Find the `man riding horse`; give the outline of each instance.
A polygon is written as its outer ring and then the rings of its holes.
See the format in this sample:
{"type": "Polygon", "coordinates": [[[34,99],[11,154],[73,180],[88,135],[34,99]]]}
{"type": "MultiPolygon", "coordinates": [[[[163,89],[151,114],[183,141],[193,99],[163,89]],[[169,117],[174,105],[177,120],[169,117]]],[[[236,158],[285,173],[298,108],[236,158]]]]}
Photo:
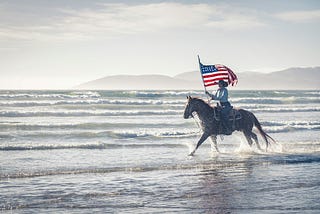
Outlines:
{"type": "Polygon", "coordinates": [[[228,83],[222,80],[219,80],[218,84],[219,88],[215,94],[216,95],[214,95],[210,93],[206,90],[205,93],[210,96],[212,100],[218,100],[220,104],[221,112],[221,121],[223,129],[222,132],[226,135],[231,135],[232,131],[230,127],[229,126],[228,117],[229,113],[232,108],[228,100],[228,91],[226,87],[228,86],[228,83]]]}
{"type": "Polygon", "coordinates": [[[205,89],[205,93],[209,95],[214,100],[218,100],[221,106],[217,107],[213,107],[202,99],[196,98],[189,96],[187,97],[188,101],[184,113],[184,118],[187,119],[193,117],[193,113],[197,113],[201,126],[203,132],[201,138],[199,139],[195,148],[189,155],[193,155],[201,144],[209,137],[212,139],[213,145],[217,152],[219,152],[216,141],[217,135],[223,134],[230,135],[235,130],[243,132],[250,146],[253,144],[252,138],[254,140],[259,150],[262,150],[259,144],[257,135],[252,130],[254,126],[256,127],[266,143],[266,151],[271,141],[274,142],[276,141],[268,135],[262,128],[260,123],[253,113],[242,109],[237,110],[237,112],[233,111],[233,121],[232,130],[229,126],[229,114],[232,109],[232,107],[228,101],[228,92],[227,88],[228,84],[234,86],[237,82],[237,77],[232,70],[225,66],[220,64],[212,65],[203,65],[200,61],[200,57],[198,56],[199,65],[204,87],[212,86],[216,85],[217,78],[219,87],[214,96],[205,89]],[[223,80],[221,78],[228,80],[228,83],[223,80]],[[216,117],[218,116],[220,111],[220,118],[216,117]],[[237,114],[241,117],[236,117],[237,114]],[[221,124],[223,128],[221,130],[221,124]]]}
{"type": "MultiPolygon", "coordinates": [[[[194,98],[190,96],[187,97],[188,101],[184,113],[184,118],[187,119],[193,117],[193,113],[197,114],[200,121],[202,131],[203,131],[202,135],[197,144],[195,148],[190,154],[192,156],[202,143],[209,137],[211,137],[213,145],[217,152],[219,152],[217,145],[217,135],[224,134],[219,128],[221,120],[215,117],[218,107],[214,107],[210,106],[207,102],[199,98],[194,98]]],[[[254,125],[255,126],[265,141],[266,143],[266,151],[271,142],[269,141],[275,142],[275,140],[266,133],[262,128],[260,123],[253,113],[242,109],[238,109],[241,115],[241,118],[235,121],[233,130],[242,131],[247,140],[249,145],[252,146],[253,143],[252,138],[256,144],[258,149],[261,150],[261,148],[259,144],[257,135],[252,131],[254,125]]]]}

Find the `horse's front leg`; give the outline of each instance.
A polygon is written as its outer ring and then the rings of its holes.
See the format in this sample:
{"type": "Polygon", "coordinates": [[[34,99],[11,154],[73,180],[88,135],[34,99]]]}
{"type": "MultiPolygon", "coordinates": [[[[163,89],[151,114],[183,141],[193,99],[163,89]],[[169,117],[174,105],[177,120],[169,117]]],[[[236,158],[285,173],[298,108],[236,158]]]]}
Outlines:
{"type": "Polygon", "coordinates": [[[209,134],[208,134],[205,132],[204,132],[198,142],[195,149],[189,154],[189,156],[193,156],[195,152],[198,148],[209,136],[209,134]]]}
{"type": "Polygon", "coordinates": [[[220,153],[220,152],[217,145],[217,136],[215,135],[211,135],[213,136],[210,136],[212,142],[211,143],[211,149],[212,153],[214,150],[219,153],[220,153]]]}

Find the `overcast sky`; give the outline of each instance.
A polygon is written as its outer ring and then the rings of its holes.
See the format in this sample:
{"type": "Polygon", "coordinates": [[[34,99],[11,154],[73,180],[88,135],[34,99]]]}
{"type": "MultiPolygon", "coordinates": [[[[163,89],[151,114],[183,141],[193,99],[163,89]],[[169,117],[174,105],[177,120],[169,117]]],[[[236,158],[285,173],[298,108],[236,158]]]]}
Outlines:
{"type": "Polygon", "coordinates": [[[118,1],[82,0],[0,0],[0,89],[22,89],[39,88],[56,89],[69,88],[80,83],[110,75],[125,74],[162,74],[172,76],[184,72],[198,70],[197,53],[204,64],[225,64],[237,73],[247,71],[270,72],[292,67],[311,67],[320,65],[320,0],[264,0],[186,1],[118,1]]]}

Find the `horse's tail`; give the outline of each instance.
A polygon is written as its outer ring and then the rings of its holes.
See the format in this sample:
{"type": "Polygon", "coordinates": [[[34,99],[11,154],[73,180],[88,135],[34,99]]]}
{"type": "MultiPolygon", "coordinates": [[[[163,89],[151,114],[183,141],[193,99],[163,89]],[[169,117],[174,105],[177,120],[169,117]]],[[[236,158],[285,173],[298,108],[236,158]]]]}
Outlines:
{"type": "Polygon", "coordinates": [[[268,148],[271,145],[269,141],[270,140],[275,143],[277,142],[263,130],[260,123],[257,118],[256,118],[254,114],[252,114],[254,120],[254,124],[255,126],[259,131],[259,132],[264,139],[266,143],[266,152],[268,148]]]}

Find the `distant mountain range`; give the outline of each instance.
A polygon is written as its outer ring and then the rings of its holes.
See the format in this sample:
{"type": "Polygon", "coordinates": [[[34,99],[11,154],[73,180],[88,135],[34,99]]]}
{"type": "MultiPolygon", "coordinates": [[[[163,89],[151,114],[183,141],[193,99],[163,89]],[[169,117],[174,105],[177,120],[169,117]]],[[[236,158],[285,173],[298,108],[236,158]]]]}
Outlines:
{"type": "MultiPolygon", "coordinates": [[[[182,73],[173,77],[162,75],[125,75],[107,76],[103,78],[87,82],[74,87],[76,89],[91,89],[95,90],[99,89],[104,90],[199,90],[203,89],[202,81],[199,70],[182,73]]],[[[309,67],[307,68],[290,68],[285,70],[269,73],[247,72],[243,72],[237,73],[238,79],[238,84],[232,89],[247,90],[295,90],[293,89],[302,90],[320,90],[320,67],[309,67]]]]}

